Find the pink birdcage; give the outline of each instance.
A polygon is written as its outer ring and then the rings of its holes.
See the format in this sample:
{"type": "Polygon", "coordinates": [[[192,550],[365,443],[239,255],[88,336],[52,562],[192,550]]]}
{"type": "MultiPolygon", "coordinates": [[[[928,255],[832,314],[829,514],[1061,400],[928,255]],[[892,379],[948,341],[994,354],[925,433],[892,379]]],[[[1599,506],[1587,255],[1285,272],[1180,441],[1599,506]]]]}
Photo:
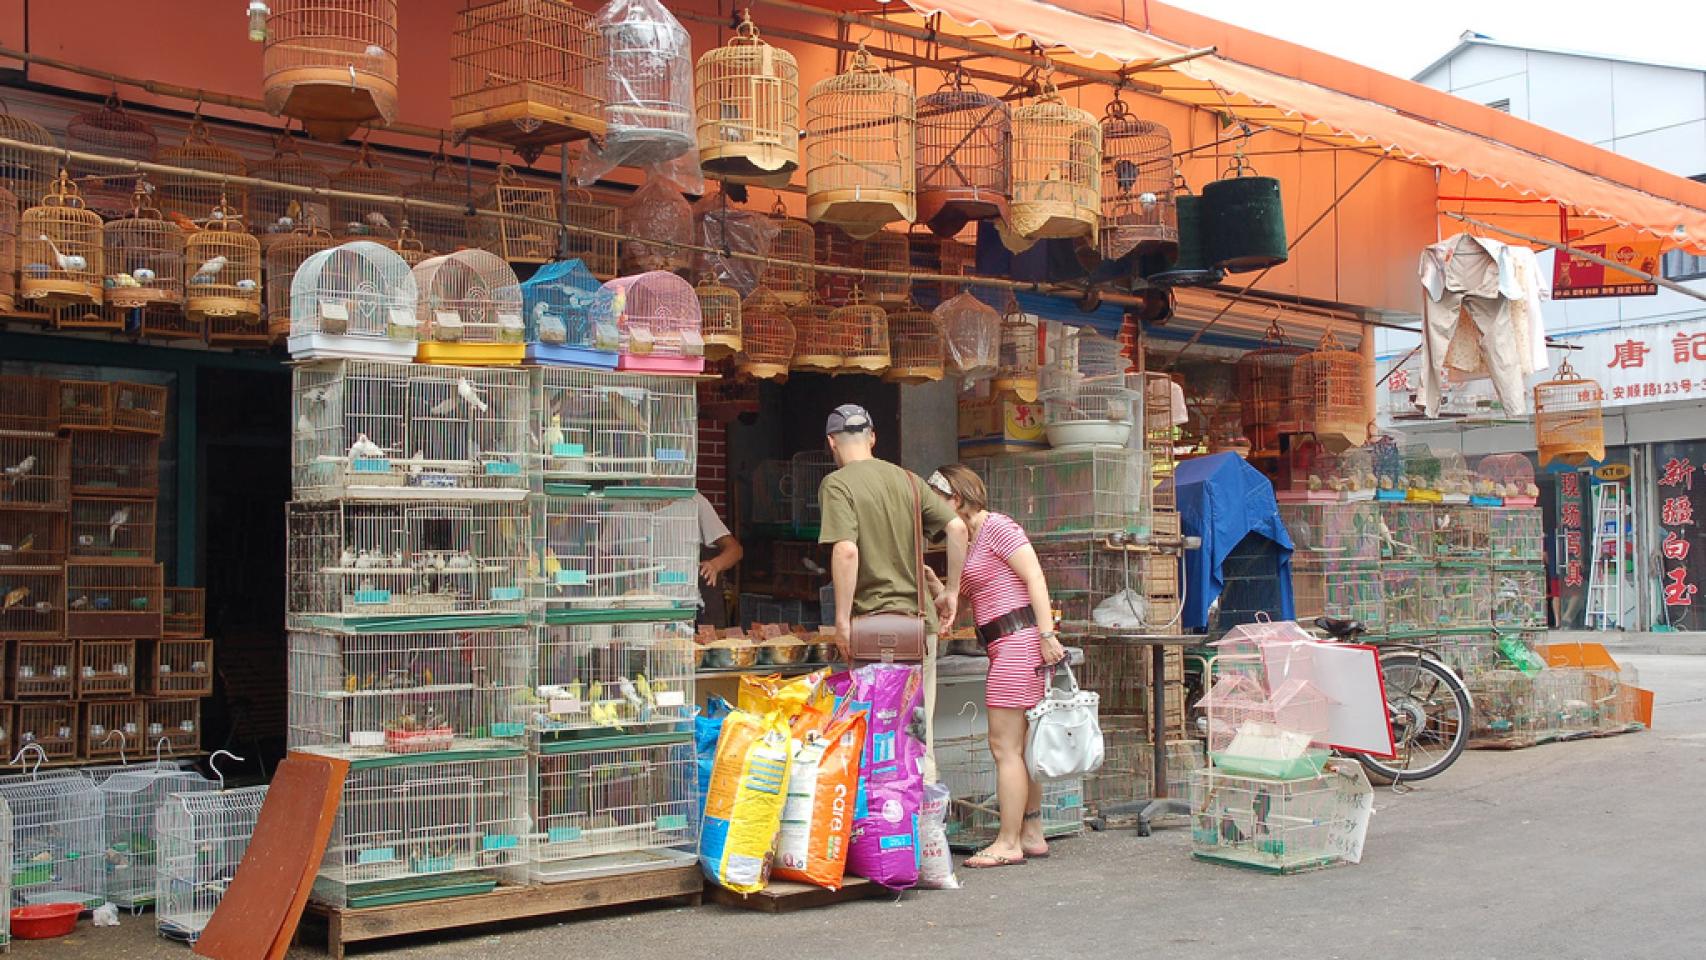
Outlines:
{"type": "Polygon", "coordinates": [[[601,289],[590,312],[594,324],[614,323],[622,346],[617,369],[628,371],[673,374],[696,374],[703,371],[705,347],[702,334],[702,313],[699,299],[690,283],[672,273],[654,271],[608,281],[601,289]]]}

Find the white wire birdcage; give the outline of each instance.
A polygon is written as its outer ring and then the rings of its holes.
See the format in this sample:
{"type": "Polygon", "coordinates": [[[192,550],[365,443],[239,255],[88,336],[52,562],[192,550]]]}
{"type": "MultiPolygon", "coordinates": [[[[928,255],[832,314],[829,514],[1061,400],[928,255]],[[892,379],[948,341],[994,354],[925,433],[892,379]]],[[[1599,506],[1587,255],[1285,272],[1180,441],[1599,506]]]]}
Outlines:
{"type": "Polygon", "coordinates": [[[1484,506],[1502,505],[1508,508],[1530,508],[1535,506],[1540,492],[1535,480],[1533,463],[1526,454],[1489,454],[1480,460],[1476,469],[1475,502],[1484,506]]]}
{"type": "Polygon", "coordinates": [[[528,758],[521,750],[466,758],[397,763],[391,759],[354,761],[345,780],[336,820],[310,896],[317,901],[343,907],[358,906],[373,899],[425,893],[455,883],[486,884],[524,881],[528,854],[528,758]]]}
{"type": "MultiPolygon", "coordinates": [[[[1379,566],[1382,583],[1381,597],[1385,631],[1389,634],[1409,634],[1434,631],[1442,624],[1435,618],[1444,605],[1435,601],[1433,593],[1437,568],[1427,563],[1388,562],[1379,566]]],[[[1466,626],[1470,624],[1446,623],[1447,627],[1466,626]]],[[[1490,607],[1481,617],[1490,618],[1490,607]]]]}
{"type": "Polygon", "coordinates": [[[409,633],[341,633],[296,630],[289,635],[289,747],[344,758],[380,757],[510,747],[525,734],[532,709],[518,702],[528,680],[533,638],[520,628],[409,633]]]}
{"type": "Polygon", "coordinates": [[[615,326],[596,327],[592,321],[592,313],[601,285],[596,276],[577,258],[545,264],[521,285],[527,336],[527,359],[530,363],[549,366],[566,365],[615,369],[621,339],[615,326]]]}
{"type": "Polygon", "coordinates": [[[1435,535],[1434,554],[1440,561],[1487,563],[1491,557],[1490,529],[1492,511],[1484,508],[1461,504],[1445,503],[1434,508],[1435,535]]]}
{"type": "Polygon", "coordinates": [[[611,738],[549,744],[533,759],[532,879],[549,882],[673,866],[692,861],[697,776],[692,740],[683,734],[653,742],[611,738]]]}
{"type": "Polygon", "coordinates": [[[691,614],[698,602],[696,578],[699,545],[696,508],[691,498],[663,497],[642,488],[617,489],[602,496],[545,496],[539,504],[538,542],[528,572],[538,571],[533,596],[548,607],[576,611],[647,611],[691,614]]]}
{"type": "Polygon", "coordinates": [[[103,796],[105,849],[106,899],[122,908],[136,909],[155,901],[161,837],[157,830],[157,813],[174,796],[213,791],[217,785],[197,772],[162,763],[132,765],[105,779],[98,787],[103,796]]]}
{"type": "Polygon", "coordinates": [[[502,258],[486,250],[470,249],[427,259],[412,269],[418,296],[417,314],[420,325],[419,359],[428,363],[518,365],[525,355],[525,332],[520,284],[511,268],[502,258]]]}
{"type": "Polygon", "coordinates": [[[601,93],[602,50],[592,26],[592,15],[563,0],[495,0],[460,10],[452,36],[453,90],[451,100],[451,126],[459,135],[509,145],[531,166],[546,146],[604,133],[601,93]]]}
{"type": "Polygon", "coordinates": [[[1536,689],[1536,678],[1545,674],[1530,674],[1517,669],[1491,669],[1468,679],[1473,708],[1470,743],[1480,746],[1515,747],[1531,746],[1539,742],[1543,731],[1551,722],[1547,709],[1536,689]]]}
{"type": "Polygon", "coordinates": [[[672,374],[691,374],[703,371],[704,351],[700,305],[692,286],[679,276],[660,271],[618,278],[604,284],[595,299],[591,317],[594,327],[616,327],[621,341],[620,370],[672,374]]]}
{"type": "MultiPolygon", "coordinates": [[[[105,866],[104,797],[96,784],[78,775],[40,775],[38,763],[29,773],[0,777],[0,796],[11,815],[10,903],[20,905],[75,902],[91,909],[105,902],[105,866]]],[[[51,755],[27,744],[12,761],[17,766],[28,753],[34,752],[45,762],[51,755]]]]}
{"type": "Polygon", "coordinates": [[[1502,629],[1518,629],[1545,628],[1548,618],[1546,576],[1543,568],[1537,565],[1526,567],[1496,567],[1492,574],[1494,581],[1492,593],[1493,607],[1492,616],[1493,626],[1502,629]]]}
{"type": "Polygon", "coordinates": [[[219,905],[246,853],[266,798],[268,785],[174,794],[160,806],[156,826],[159,848],[154,905],[157,930],[162,936],[194,943],[219,905]]]}
{"type": "Polygon", "coordinates": [[[604,60],[604,115],[606,127],[599,151],[604,165],[642,167],[667,163],[696,148],[692,49],[690,36],[660,0],[611,0],[598,12],[594,26],[602,39],[604,60]]]}
{"type": "MultiPolygon", "coordinates": [[[[990,750],[987,735],[980,734],[938,740],[934,747],[941,781],[952,794],[945,828],[948,844],[954,850],[980,849],[995,840],[1000,826],[1000,815],[996,793],[997,781],[995,760],[990,750]]],[[[1073,778],[1047,781],[1042,785],[1040,827],[1045,837],[1051,839],[1080,834],[1083,826],[1084,802],[1083,780],[1073,778]]]]}
{"type": "Polygon", "coordinates": [[[690,380],[565,367],[546,368],[539,377],[542,387],[537,428],[541,441],[541,473],[546,482],[584,483],[618,481],[645,481],[691,487],[696,476],[697,432],[697,394],[690,380]]]}
{"type": "MultiPolygon", "coordinates": [[[[1177,565],[1166,566],[1146,556],[1108,548],[1096,538],[1037,543],[1035,550],[1048,575],[1050,595],[1063,620],[1070,623],[1092,623],[1096,609],[1116,597],[1113,609],[1145,623],[1155,622],[1144,601],[1145,588],[1153,585],[1159,595],[1178,596],[1177,565]]],[[[1119,712],[1105,690],[1103,708],[1109,712],[1119,712]]],[[[1087,662],[1086,671],[1094,669],[1087,662]]]]}
{"type": "Polygon", "coordinates": [[[411,267],[394,249],[373,241],[357,241],[310,253],[289,277],[290,351],[294,358],[352,357],[379,360],[412,360],[417,348],[419,291],[411,267]]]}
{"type": "Polygon", "coordinates": [[[527,372],[515,369],[458,367],[359,360],[332,360],[299,365],[293,370],[293,488],[297,499],[453,500],[458,499],[518,500],[525,496],[530,465],[531,387],[527,372]]]}
{"type": "Polygon", "coordinates": [[[1142,392],[1128,388],[1124,377],[1078,379],[1042,394],[1045,430],[1051,445],[1055,449],[1097,446],[1125,447],[1143,421],[1142,392]]]}
{"type": "Polygon", "coordinates": [[[871,235],[889,222],[916,220],[915,111],[914,90],[896,75],[879,69],[861,43],[847,71],[814,84],[805,100],[805,162],[808,221],[836,224],[856,239],[871,235]]]}
{"type": "Polygon", "coordinates": [[[0,431],[0,475],[6,479],[0,486],[0,509],[62,511],[68,506],[70,495],[71,441],[43,432],[18,432],[0,431]]]}
{"type": "Polygon", "coordinates": [[[536,640],[531,706],[533,730],[543,735],[595,729],[619,735],[633,728],[675,727],[690,720],[694,709],[695,646],[690,624],[686,621],[621,624],[551,624],[534,627],[536,640]]]}
{"type": "Polygon", "coordinates": [[[1489,542],[1491,557],[1495,563],[1541,563],[1544,559],[1545,528],[1542,511],[1538,508],[1507,508],[1490,511],[1489,542]]]}
{"type": "Polygon", "coordinates": [[[462,625],[501,626],[519,623],[525,616],[524,586],[530,521],[522,503],[377,502],[292,503],[287,514],[287,609],[293,629],[369,629],[409,617],[417,629],[465,629],[462,625]]]}
{"type": "Polygon", "coordinates": [[[1294,560],[1304,558],[1326,562],[1372,562],[1381,559],[1380,518],[1379,510],[1371,501],[1323,503],[1281,503],[1279,507],[1282,519],[1294,543],[1294,560]]]}
{"type": "Polygon", "coordinates": [[[258,6],[266,21],[258,39],[263,38],[263,95],[268,112],[298,119],[313,138],[333,142],[343,141],[360,125],[387,126],[396,117],[398,89],[398,3],[394,0],[275,0],[258,6]]]}
{"type": "Polygon", "coordinates": [[[990,498],[989,507],[1013,518],[1034,538],[1078,537],[1124,532],[1143,539],[1152,532],[1152,484],[1146,451],[1107,447],[1092,447],[1079,450],[1041,451],[1009,455],[993,460],[986,478],[990,498]]]}
{"type": "Polygon", "coordinates": [[[799,69],[793,55],[762,40],[747,9],[727,44],[702,54],[695,69],[699,154],[701,168],[723,181],[772,183],[778,178],[786,178],[799,164],[800,112],[799,69]]]}
{"type": "Polygon", "coordinates": [[[109,306],[130,309],[158,304],[177,304],[184,296],[183,277],[185,242],[183,231],[175,224],[168,221],[152,205],[139,184],[129,216],[108,222],[103,229],[104,299],[109,306]]]}
{"type": "Polygon", "coordinates": [[[1276,780],[1238,775],[1208,767],[1193,772],[1191,782],[1192,851],[1194,858],[1283,874],[1331,865],[1360,855],[1362,837],[1372,805],[1372,791],[1360,766],[1352,761],[1338,761],[1316,776],[1291,780],[1276,780]]]}

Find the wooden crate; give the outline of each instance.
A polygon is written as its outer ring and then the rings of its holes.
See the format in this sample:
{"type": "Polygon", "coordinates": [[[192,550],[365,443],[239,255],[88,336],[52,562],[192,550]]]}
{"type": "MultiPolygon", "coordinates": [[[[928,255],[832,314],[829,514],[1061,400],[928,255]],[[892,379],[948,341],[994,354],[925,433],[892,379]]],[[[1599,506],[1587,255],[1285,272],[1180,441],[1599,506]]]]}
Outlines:
{"type": "Polygon", "coordinates": [[[83,640],[77,642],[77,661],[76,694],[79,699],[118,699],[131,697],[135,693],[138,662],[136,640],[83,640]]]}
{"type": "Polygon", "coordinates": [[[76,691],[76,645],[68,640],[20,640],[9,644],[9,657],[10,697],[15,700],[32,699],[72,699],[76,691]]]}
{"type": "Polygon", "coordinates": [[[200,699],[160,699],[147,701],[145,709],[144,741],[150,752],[161,737],[166,740],[165,751],[175,754],[194,753],[200,749],[200,699]]]}
{"type": "Polygon", "coordinates": [[[17,704],[15,711],[16,715],[14,737],[21,748],[32,743],[39,745],[45,753],[48,762],[75,760],[79,756],[78,717],[77,704],[68,700],[50,702],[17,704]]]}
{"type": "Polygon", "coordinates": [[[163,639],[150,645],[149,654],[144,670],[146,693],[163,698],[209,697],[213,691],[213,641],[204,639],[163,639]]]}
{"type": "Polygon", "coordinates": [[[137,700],[90,701],[81,705],[82,723],[80,728],[81,756],[89,760],[116,759],[123,754],[134,756],[145,751],[141,739],[145,715],[145,702],[137,700]]]}
{"type": "Polygon", "coordinates": [[[163,593],[162,637],[196,639],[205,636],[205,592],[202,588],[190,587],[165,587],[163,593]]]}
{"type": "Polygon", "coordinates": [[[112,429],[113,424],[112,384],[106,382],[92,381],[60,380],[58,384],[58,425],[60,429],[80,431],[90,430],[101,431],[112,429]]]}

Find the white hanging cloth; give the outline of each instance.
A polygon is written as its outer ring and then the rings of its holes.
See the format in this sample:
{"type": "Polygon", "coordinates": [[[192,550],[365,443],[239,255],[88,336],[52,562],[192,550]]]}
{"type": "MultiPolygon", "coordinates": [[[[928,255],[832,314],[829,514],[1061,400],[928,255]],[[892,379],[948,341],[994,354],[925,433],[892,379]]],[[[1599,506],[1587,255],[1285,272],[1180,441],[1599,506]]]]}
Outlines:
{"type": "Polygon", "coordinates": [[[1426,416],[1437,417],[1442,384],[1449,374],[1456,380],[1489,378],[1508,415],[1527,416],[1530,407],[1526,376],[1545,368],[1544,325],[1540,309],[1539,266],[1531,250],[1464,234],[1424,247],[1419,264],[1419,278],[1425,290],[1421,398],[1426,416]]]}

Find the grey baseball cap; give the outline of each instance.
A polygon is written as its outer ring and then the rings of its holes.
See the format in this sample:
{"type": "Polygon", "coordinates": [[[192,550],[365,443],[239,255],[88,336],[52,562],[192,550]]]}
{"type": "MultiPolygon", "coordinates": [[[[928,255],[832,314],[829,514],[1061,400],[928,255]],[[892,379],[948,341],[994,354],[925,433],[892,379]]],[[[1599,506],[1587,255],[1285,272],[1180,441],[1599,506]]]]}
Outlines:
{"type": "Polygon", "coordinates": [[[873,426],[871,417],[863,407],[857,404],[848,403],[839,406],[829,414],[826,425],[826,436],[849,432],[857,432],[869,429],[873,426]]]}

